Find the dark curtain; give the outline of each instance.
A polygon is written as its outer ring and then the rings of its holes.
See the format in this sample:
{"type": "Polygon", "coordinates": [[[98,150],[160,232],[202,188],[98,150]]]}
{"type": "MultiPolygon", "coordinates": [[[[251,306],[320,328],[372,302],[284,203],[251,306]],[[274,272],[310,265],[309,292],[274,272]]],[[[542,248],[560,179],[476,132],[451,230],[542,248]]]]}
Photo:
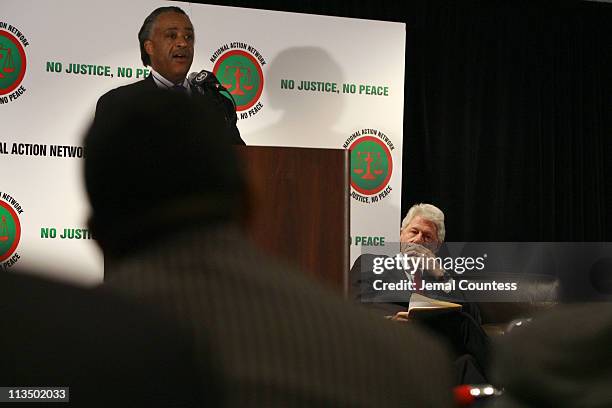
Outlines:
{"type": "Polygon", "coordinates": [[[448,240],[519,241],[589,241],[610,240],[611,162],[612,81],[612,7],[585,2],[553,3],[489,2],[485,3],[442,2],[419,8],[407,34],[407,105],[405,121],[403,206],[405,210],[415,201],[431,201],[446,210],[448,240]]]}
{"type": "Polygon", "coordinates": [[[445,211],[448,241],[612,241],[611,198],[612,146],[612,4],[579,1],[534,2],[530,1],[455,1],[429,0],[404,3],[385,1],[297,1],[290,3],[275,1],[227,1],[213,3],[237,6],[406,22],[407,28],[402,209],[403,215],[414,202],[432,202],[445,211]]]}

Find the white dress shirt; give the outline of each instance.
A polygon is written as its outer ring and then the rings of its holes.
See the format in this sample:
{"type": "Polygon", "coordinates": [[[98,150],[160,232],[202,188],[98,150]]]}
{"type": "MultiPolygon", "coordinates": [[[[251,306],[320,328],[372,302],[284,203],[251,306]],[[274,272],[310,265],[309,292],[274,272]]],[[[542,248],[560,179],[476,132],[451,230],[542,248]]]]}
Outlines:
{"type": "Polygon", "coordinates": [[[167,90],[172,88],[176,85],[181,85],[187,90],[187,94],[190,95],[192,91],[189,83],[186,78],[183,80],[182,84],[176,84],[170,81],[153,69],[151,67],[151,72],[154,81],[158,87],[158,88],[167,90]]]}

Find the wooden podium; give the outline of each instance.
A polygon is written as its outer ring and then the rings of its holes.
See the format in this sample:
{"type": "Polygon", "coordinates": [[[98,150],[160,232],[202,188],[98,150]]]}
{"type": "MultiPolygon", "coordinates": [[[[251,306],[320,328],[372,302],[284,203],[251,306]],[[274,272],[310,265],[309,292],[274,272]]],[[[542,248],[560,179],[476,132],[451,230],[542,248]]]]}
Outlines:
{"type": "Polygon", "coordinates": [[[251,195],[251,216],[249,227],[251,238],[265,251],[301,268],[305,273],[343,293],[346,289],[349,266],[349,230],[350,210],[349,199],[350,188],[348,151],[340,149],[277,147],[235,146],[251,195]]]}

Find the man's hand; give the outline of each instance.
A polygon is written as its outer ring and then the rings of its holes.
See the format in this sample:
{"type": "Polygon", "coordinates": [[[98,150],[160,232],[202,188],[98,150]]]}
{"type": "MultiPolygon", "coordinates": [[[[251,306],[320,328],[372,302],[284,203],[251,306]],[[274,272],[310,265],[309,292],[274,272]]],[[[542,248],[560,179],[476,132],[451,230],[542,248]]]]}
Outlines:
{"type": "MultiPolygon", "coordinates": [[[[438,280],[443,278],[445,274],[445,271],[438,262],[435,261],[436,255],[431,250],[424,246],[413,243],[401,243],[401,252],[406,254],[410,257],[419,258],[423,258],[424,272],[438,280]]],[[[414,272],[418,274],[418,271],[414,272]]]]}
{"type": "Polygon", "coordinates": [[[412,322],[413,320],[414,319],[410,319],[408,315],[408,311],[400,311],[402,312],[398,312],[393,316],[386,316],[386,318],[393,321],[404,322],[412,322]]]}

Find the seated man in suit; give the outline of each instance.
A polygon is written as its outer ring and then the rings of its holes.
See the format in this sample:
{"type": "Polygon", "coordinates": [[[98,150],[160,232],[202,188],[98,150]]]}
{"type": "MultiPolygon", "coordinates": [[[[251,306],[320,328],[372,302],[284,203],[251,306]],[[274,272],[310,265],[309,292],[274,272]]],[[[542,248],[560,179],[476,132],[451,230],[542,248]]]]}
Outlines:
{"type": "MultiPolygon", "coordinates": [[[[445,239],[444,213],[438,208],[430,204],[416,204],[411,207],[402,223],[400,231],[400,252],[411,258],[423,258],[423,265],[427,265],[431,268],[410,271],[395,267],[385,271],[383,275],[375,272],[375,259],[382,257],[369,254],[362,254],[355,262],[350,272],[350,291],[353,298],[395,321],[409,322],[407,311],[412,291],[421,291],[421,281],[447,282],[452,279],[452,271],[445,271],[437,262],[424,262],[428,259],[434,259],[445,239]],[[377,290],[374,281],[383,279],[393,283],[406,281],[411,283],[402,290],[383,291],[377,290]]],[[[486,382],[485,374],[489,364],[489,339],[480,325],[480,319],[477,307],[469,303],[463,303],[463,311],[431,316],[418,322],[446,340],[451,345],[457,356],[471,356],[467,367],[465,357],[459,358],[457,383],[479,383],[486,382]]],[[[454,301],[462,298],[460,293],[439,291],[423,291],[427,296],[454,301]]]]}
{"type": "Polygon", "coordinates": [[[237,117],[233,103],[220,93],[217,86],[201,87],[188,81],[187,74],[193,61],[195,36],[192,24],[186,13],[178,7],[174,6],[159,7],[151,13],[145,20],[138,34],[142,64],[151,68],[151,74],[145,79],[132,84],[113,89],[100,97],[96,109],[96,120],[105,120],[105,113],[108,107],[114,105],[118,99],[124,99],[143,89],[161,89],[185,93],[195,98],[202,100],[202,109],[210,110],[223,117],[228,131],[226,136],[231,144],[245,145],[236,126],[237,117]]]}

